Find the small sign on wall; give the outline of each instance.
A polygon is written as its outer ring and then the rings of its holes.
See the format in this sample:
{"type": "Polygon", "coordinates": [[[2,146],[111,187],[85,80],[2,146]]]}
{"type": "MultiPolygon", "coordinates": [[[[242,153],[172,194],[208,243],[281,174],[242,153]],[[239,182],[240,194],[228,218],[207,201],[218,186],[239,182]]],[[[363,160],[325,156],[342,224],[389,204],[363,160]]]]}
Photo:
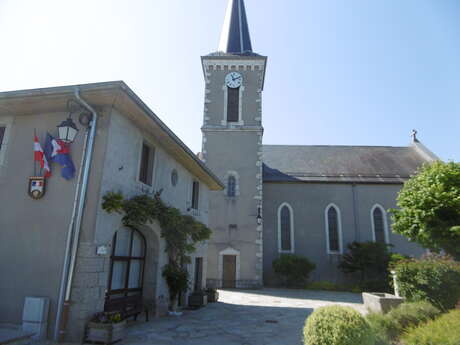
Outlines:
{"type": "Polygon", "coordinates": [[[45,187],[45,178],[43,177],[30,177],[29,180],[29,187],[28,192],[31,198],[32,198],[36,200],[41,199],[44,195],[46,190],[45,187]]]}
{"type": "Polygon", "coordinates": [[[98,245],[96,251],[96,255],[101,256],[103,256],[108,255],[109,251],[109,249],[107,245],[98,245]]]}

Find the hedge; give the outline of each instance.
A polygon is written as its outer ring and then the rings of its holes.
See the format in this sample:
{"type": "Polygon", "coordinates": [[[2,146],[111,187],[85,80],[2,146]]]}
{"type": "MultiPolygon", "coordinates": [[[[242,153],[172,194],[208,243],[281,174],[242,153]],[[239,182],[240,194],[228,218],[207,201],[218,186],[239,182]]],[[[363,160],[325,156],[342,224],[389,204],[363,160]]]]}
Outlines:
{"type": "Polygon", "coordinates": [[[443,315],[437,319],[424,324],[410,330],[401,338],[403,344],[406,345],[460,345],[460,310],[454,310],[443,315]]]}
{"type": "Polygon", "coordinates": [[[426,301],[403,303],[386,314],[378,313],[369,313],[366,317],[378,340],[377,344],[387,344],[400,337],[406,329],[431,320],[440,315],[441,311],[426,301]]]}
{"type": "Polygon", "coordinates": [[[395,269],[397,276],[400,294],[410,301],[427,300],[438,307],[445,311],[454,308],[460,299],[460,263],[446,257],[435,256],[431,256],[421,260],[411,260],[401,261],[396,264],[395,269]]]}
{"type": "Polygon", "coordinates": [[[363,316],[351,307],[335,306],[329,306],[316,309],[311,316],[307,318],[304,329],[304,345],[375,345],[375,338],[371,328],[363,316]]]}

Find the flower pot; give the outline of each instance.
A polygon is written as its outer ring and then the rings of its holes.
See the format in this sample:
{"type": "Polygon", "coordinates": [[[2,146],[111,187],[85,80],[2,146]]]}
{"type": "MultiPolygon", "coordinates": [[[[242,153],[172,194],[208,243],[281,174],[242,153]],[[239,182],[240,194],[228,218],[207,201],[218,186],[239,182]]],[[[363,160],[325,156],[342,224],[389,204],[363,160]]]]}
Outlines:
{"type": "Polygon", "coordinates": [[[208,299],[207,294],[200,292],[198,293],[192,293],[189,297],[189,306],[198,308],[207,305],[208,299]]]}
{"type": "Polygon", "coordinates": [[[215,290],[210,290],[206,292],[207,296],[207,299],[208,303],[214,303],[218,301],[219,293],[215,290]]]}
{"type": "Polygon", "coordinates": [[[124,320],[117,323],[106,323],[88,322],[86,329],[85,342],[89,343],[100,344],[105,344],[110,345],[122,340],[125,333],[126,321],[124,320]]]}
{"type": "Polygon", "coordinates": [[[398,297],[394,295],[386,293],[369,293],[363,292],[362,296],[364,304],[367,309],[372,312],[379,312],[386,313],[392,309],[398,306],[404,302],[404,298],[398,297]]]}

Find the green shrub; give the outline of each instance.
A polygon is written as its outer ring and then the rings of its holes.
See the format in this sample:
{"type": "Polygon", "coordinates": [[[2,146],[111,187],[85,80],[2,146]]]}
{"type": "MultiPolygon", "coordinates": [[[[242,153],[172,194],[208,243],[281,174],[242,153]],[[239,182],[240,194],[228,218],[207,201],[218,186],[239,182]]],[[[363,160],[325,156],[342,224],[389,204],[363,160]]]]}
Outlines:
{"type": "Polygon", "coordinates": [[[424,301],[414,302],[403,303],[386,314],[378,313],[372,313],[366,316],[368,322],[382,344],[389,343],[397,338],[407,329],[428,321],[433,319],[441,313],[440,310],[435,307],[428,302],[424,301]]]}
{"type": "Polygon", "coordinates": [[[460,298],[460,264],[446,257],[432,256],[419,260],[408,260],[399,262],[395,267],[400,293],[410,301],[427,300],[438,307],[444,310],[451,309],[455,307],[460,298]]]}
{"type": "Polygon", "coordinates": [[[390,292],[388,265],[390,261],[390,254],[388,250],[388,245],[372,242],[354,242],[348,245],[348,252],[342,256],[342,260],[338,266],[344,273],[355,273],[359,274],[359,284],[361,289],[370,291],[381,292],[390,292]]]}
{"type": "Polygon", "coordinates": [[[310,317],[307,318],[304,329],[304,345],[374,345],[375,341],[374,333],[367,322],[361,314],[350,307],[336,306],[327,306],[315,310],[310,317]]]}
{"type": "Polygon", "coordinates": [[[341,289],[342,288],[338,285],[328,281],[315,281],[317,282],[312,282],[307,285],[307,289],[313,290],[317,290],[336,291],[340,291],[341,289]]]}
{"type": "Polygon", "coordinates": [[[336,284],[329,281],[315,281],[317,282],[312,282],[306,285],[306,289],[311,290],[337,291],[350,292],[357,293],[361,293],[364,291],[358,286],[349,285],[341,284],[336,284]]]}
{"type": "Polygon", "coordinates": [[[282,282],[284,286],[291,287],[303,287],[307,282],[310,274],[316,267],[314,263],[310,262],[307,258],[300,256],[292,254],[282,254],[281,256],[273,261],[272,265],[275,273],[279,278],[282,282]]]}
{"type": "Polygon", "coordinates": [[[391,253],[390,255],[390,259],[388,267],[392,270],[393,269],[394,269],[399,262],[404,261],[410,259],[410,257],[402,254],[396,253],[391,253]]]}
{"type": "Polygon", "coordinates": [[[443,315],[437,319],[409,330],[401,339],[404,345],[460,345],[460,310],[454,310],[446,314],[443,315]]]}

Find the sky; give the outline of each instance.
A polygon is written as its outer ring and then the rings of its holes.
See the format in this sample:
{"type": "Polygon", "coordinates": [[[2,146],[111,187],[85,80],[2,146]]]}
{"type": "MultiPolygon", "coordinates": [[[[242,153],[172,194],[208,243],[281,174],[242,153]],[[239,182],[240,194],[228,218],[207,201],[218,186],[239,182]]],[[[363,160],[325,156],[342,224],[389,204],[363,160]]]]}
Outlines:
{"type": "MultiPolygon", "coordinates": [[[[269,58],[263,100],[264,143],[286,145],[366,145],[405,146],[409,144],[412,129],[418,129],[418,139],[442,159],[460,161],[460,0],[245,0],[254,51],[269,58]]],[[[200,56],[216,51],[228,0],[0,0],[0,91],[5,91],[117,80],[124,80],[174,132],[195,152],[201,151],[201,128],[203,117],[204,85],[200,56]]]]}

